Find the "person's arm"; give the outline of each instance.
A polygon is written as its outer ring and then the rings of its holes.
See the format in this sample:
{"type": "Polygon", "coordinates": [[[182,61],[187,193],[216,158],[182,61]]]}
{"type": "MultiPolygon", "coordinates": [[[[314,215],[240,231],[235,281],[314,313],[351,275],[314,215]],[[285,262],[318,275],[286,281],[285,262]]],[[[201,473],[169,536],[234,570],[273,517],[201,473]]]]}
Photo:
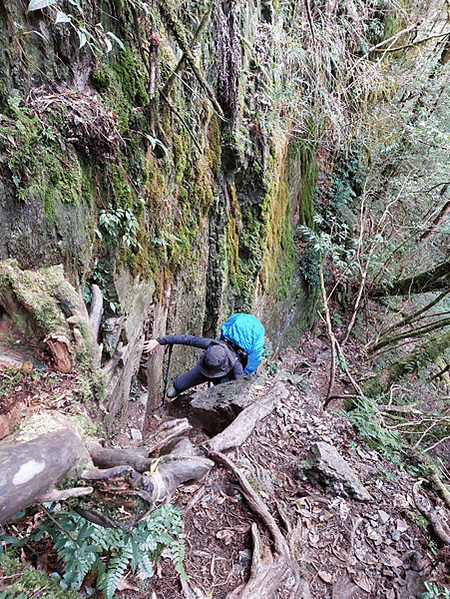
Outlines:
{"type": "Polygon", "coordinates": [[[231,372],[231,379],[235,379],[236,380],[242,378],[246,374],[244,371],[241,361],[238,359],[236,359],[231,372]]]}
{"type": "Polygon", "coordinates": [[[212,338],[206,338],[198,336],[186,335],[167,335],[169,336],[160,337],[156,339],[148,341],[144,343],[144,352],[151,353],[159,345],[176,344],[180,344],[193,346],[201,349],[205,349],[209,346],[212,341],[212,338]]]}

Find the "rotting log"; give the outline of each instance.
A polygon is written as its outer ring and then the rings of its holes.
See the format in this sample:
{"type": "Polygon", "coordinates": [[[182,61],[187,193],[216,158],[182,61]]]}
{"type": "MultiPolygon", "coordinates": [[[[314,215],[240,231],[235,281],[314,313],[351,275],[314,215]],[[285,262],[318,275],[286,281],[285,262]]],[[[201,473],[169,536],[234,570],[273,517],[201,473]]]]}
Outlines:
{"type": "Polygon", "coordinates": [[[79,497],[80,513],[92,521],[108,526],[128,528],[150,512],[160,503],[169,501],[180,484],[192,484],[204,476],[214,464],[211,460],[197,454],[191,443],[186,439],[179,440],[168,454],[156,459],[148,458],[141,452],[147,449],[103,450],[97,446],[91,447],[91,454],[75,433],[68,429],[46,433],[22,444],[15,439],[6,440],[0,448],[0,525],[24,508],[41,501],[63,501],[71,497],[79,497]],[[136,508],[126,525],[118,524],[110,513],[120,509],[124,501],[130,502],[136,508]],[[76,485],[77,481],[84,481],[85,487],[75,486],[60,491],[53,486],[59,483],[76,485]],[[98,513],[106,504],[110,509],[105,517],[98,513]],[[95,501],[91,499],[90,494],[95,495],[95,501]]]}

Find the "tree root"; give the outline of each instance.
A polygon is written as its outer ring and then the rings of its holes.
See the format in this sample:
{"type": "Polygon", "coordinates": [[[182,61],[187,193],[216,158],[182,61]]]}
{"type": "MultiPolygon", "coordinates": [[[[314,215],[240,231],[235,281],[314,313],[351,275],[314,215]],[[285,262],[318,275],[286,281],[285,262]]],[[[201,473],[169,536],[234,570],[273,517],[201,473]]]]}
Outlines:
{"type": "Polygon", "coordinates": [[[450,531],[446,525],[442,523],[431,502],[428,498],[421,494],[420,494],[418,490],[422,482],[423,481],[418,481],[413,486],[412,493],[415,504],[422,516],[427,519],[431,526],[436,537],[440,540],[442,544],[450,546],[450,531]]]}
{"type": "Polygon", "coordinates": [[[251,434],[256,423],[261,420],[272,412],[277,401],[288,396],[288,392],[282,381],[277,381],[266,395],[261,399],[252,404],[243,410],[225,430],[203,444],[203,447],[208,451],[222,451],[242,445],[251,434]]]}
{"type": "Polygon", "coordinates": [[[277,589],[286,581],[289,576],[294,576],[296,581],[291,593],[292,599],[306,599],[310,593],[300,577],[295,562],[291,557],[289,546],[271,513],[253,489],[245,477],[230,459],[220,452],[209,450],[207,455],[231,470],[238,481],[249,506],[261,519],[270,531],[274,541],[274,549],[273,554],[267,546],[262,551],[256,523],[252,525],[251,530],[254,547],[250,577],[246,584],[237,588],[226,599],[269,599],[275,596],[277,589]]]}

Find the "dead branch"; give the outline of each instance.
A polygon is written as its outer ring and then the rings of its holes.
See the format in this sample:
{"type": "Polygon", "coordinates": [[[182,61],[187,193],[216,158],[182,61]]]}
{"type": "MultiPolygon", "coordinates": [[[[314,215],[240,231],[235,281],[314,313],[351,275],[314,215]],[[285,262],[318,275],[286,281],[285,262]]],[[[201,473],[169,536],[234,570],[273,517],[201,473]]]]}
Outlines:
{"type": "Polygon", "coordinates": [[[430,500],[422,494],[419,493],[418,489],[423,481],[418,481],[413,486],[412,493],[415,504],[420,513],[428,520],[437,538],[445,545],[450,545],[450,531],[444,529],[444,527],[430,500]]]}
{"type": "Polygon", "coordinates": [[[92,287],[92,294],[91,307],[89,313],[89,326],[95,340],[97,342],[100,325],[101,320],[103,312],[103,297],[100,288],[95,283],[92,287]]]}
{"type": "Polygon", "coordinates": [[[372,354],[373,354],[390,345],[394,345],[399,341],[406,339],[421,337],[426,335],[427,333],[444,328],[450,324],[450,318],[446,318],[434,323],[423,325],[412,330],[394,335],[389,338],[382,339],[367,349],[372,354]]]}
{"type": "MultiPolygon", "coordinates": [[[[204,17],[203,16],[199,26],[194,34],[191,44],[193,51],[198,44],[200,37],[206,29],[210,19],[211,13],[211,9],[212,5],[205,11],[204,17]]],[[[179,72],[183,69],[186,63],[186,59],[183,53],[177,65],[168,79],[163,88],[162,93],[164,97],[166,97],[173,83],[175,78],[179,72]]]]}
{"type": "Polygon", "coordinates": [[[321,261],[319,265],[320,291],[321,289],[322,304],[325,316],[325,321],[331,346],[331,357],[330,376],[323,406],[324,410],[326,408],[330,400],[331,392],[333,388],[334,384],[336,369],[336,341],[332,327],[328,303],[327,294],[324,281],[323,268],[323,261],[321,261]]]}
{"type": "Polygon", "coordinates": [[[436,305],[450,293],[450,288],[449,288],[435,298],[425,306],[413,314],[406,316],[399,322],[382,331],[378,337],[377,341],[369,345],[367,348],[368,351],[372,351],[372,349],[379,341],[381,339],[396,329],[399,329],[418,320],[421,316],[432,308],[436,305]]]}
{"type": "Polygon", "coordinates": [[[88,487],[75,487],[70,489],[58,490],[56,489],[52,490],[38,498],[39,503],[48,502],[61,502],[73,497],[78,497],[91,494],[93,491],[92,487],[86,486],[88,487]]]}
{"type": "Polygon", "coordinates": [[[225,120],[223,112],[213,92],[201,71],[198,67],[195,59],[190,48],[182,27],[175,15],[165,1],[161,0],[157,0],[158,5],[165,20],[168,27],[170,28],[182,51],[186,61],[190,66],[199,83],[206,93],[219,117],[223,120],[225,120]]]}

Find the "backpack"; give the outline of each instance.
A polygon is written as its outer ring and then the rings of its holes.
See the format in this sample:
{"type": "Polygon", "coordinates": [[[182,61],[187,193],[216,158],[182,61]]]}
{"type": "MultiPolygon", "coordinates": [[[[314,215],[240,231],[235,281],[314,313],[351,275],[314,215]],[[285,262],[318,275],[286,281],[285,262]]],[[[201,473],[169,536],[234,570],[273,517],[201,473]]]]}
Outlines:
{"type": "Polygon", "coordinates": [[[254,373],[262,359],[264,336],[264,327],[256,317],[250,314],[238,313],[232,316],[222,325],[220,339],[230,342],[231,347],[233,348],[243,362],[242,350],[245,352],[247,359],[244,371],[247,375],[254,373]]]}

